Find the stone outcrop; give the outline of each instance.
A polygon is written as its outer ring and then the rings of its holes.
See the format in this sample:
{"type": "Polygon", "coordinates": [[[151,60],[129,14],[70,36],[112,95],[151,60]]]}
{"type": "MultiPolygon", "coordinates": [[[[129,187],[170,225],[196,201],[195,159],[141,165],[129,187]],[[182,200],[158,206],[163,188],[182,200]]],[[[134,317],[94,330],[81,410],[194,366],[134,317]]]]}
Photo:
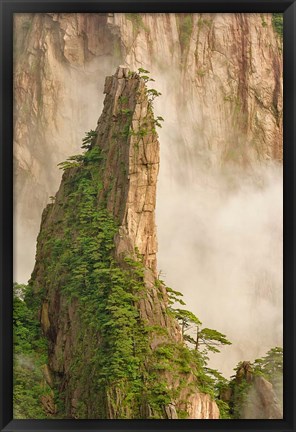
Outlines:
{"type": "MultiPolygon", "coordinates": [[[[175,168],[185,181],[197,171],[193,168],[197,162],[205,165],[238,162],[246,166],[254,160],[282,159],[282,62],[281,41],[273,29],[271,14],[19,14],[15,16],[14,72],[15,126],[14,130],[15,182],[15,209],[17,223],[26,234],[17,234],[17,242],[29,244],[32,237],[36,236],[42,208],[57,188],[61,177],[55,165],[77,151],[82,134],[94,126],[101,101],[99,89],[103,89],[104,77],[120,64],[124,64],[132,70],[142,67],[147,68],[161,85],[161,90],[167,102],[162,104],[161,113],[167,118],[164,127],[168,135],[172,133],[179,145],[167,154],[175,168]]],[[[34,246],[18,257],[16,271],[18,278],[26,277],[33,260],[34,246]]]]}
{"type": "Polygon", "coordinates": [[[170,77],[168,88],[174,83],[179,90],[174,92],[174,107],[179,126],[185,135],[184,142],[191,158],[210,149],[212,162],[218,164],[222,161],[237,161],[246,164],[255,159],[282,159],[282,50],[281,43],[272,26],[272,14],[185,14],[144,14],[133,17],[118,13],[108,17],[109,25],[117,28],[123,45],[123,53],[126,64],[132,68],[143,65],[153,72],[154,76],[170,77]],[[180,107],[180,99],[184,103],[180,107]],[[180,109],[184,113],[180,117],[180,109]],[[195,144],[190,146],[194,139],[195,144]]]}
{"type": "MultiPolygon", "coordinates": [[[[162,332],[150,330],[148,353],[139,368],[145,368],[148,377],[154,365],[152,359],[156,349],[168,344],[174,347],[184,347],[179,326],[168,310],[168,295],[165,287],[157,278],[156,252],[157,248],[155,218],[156,188],[159,165],[159,146],[152,106],[144,81],[140,76],[120,66],[115,75],[106,79],[104,90],[106,94],[103,111],[90,146],[84,157],[84,161],[66,169],[59,189],[52,203],[47,206],[43,213],[37,248],[36,263],[31,280],[35,293],[43,298],[40,313],[41,326],[49,342],[49,366],[46,370],[46,376],[51,378],[65,405],[64,416],[74,418],[156,418],[155,408],[150,402],[140,401],[140,413],[124,402],[129,382],[105,385],[98,389],[96,385],[100,372],[100,364],[93,358],[103,344],[108,345],[108,340],[91,322],[86,326],[83,320],[86,308],[96,301],[96,296],[84,292],[93,288],[81,279],[77,286],[84,287],[80,295],[74,291],[66,292],[67,286],[75,281],[72,272],[76,272],[76,267],[63,268],[65,257],[75,262],[76,249],[70,250],[78,237],[84,246],[88,240],[85,232],[74,226],[75,217],[84,219],[85,215],[68,214],[72,193],[77,191],[79,178],[89,170],[88,160],[95,154],[100,155],[88,178],[98,177],[94,184],[100,184],[94,205],[105,208],[119,225],[114,238],[113,255],[118,267],[126,269],[126,258],[135,260],[143,266],[144,291],[134,306],[139,314],[139,325],[146,325],[142,328],[162,329],[162,332]],[[70,230],[72,234],[68,252],[62,251],[70,230]],[[85,305],[81,297],[90,295],[85,305]]],[[[198,391],[198,383],[193,373],[184,374],[176,369],[159,371],[157,379],[175,394],[170,403],[163,403],[162,414],[157,414],[159,418],[178,418],[178,410],[184,410],[189,418],[219,418],[219,411],[215,402],[207,395],[198,391]],[[178,393],[181,382],[183,390],[178,393]]],[[[85,272],[96,272],[100,261],[97,257],[93,269],[90,261],[80,263],[85,272]]],[[[90,319],[101,321],[100,313],[94,310],[99,315],[90,319]]],[[[94,245],[98,253],[103,253],[98,245],[94,245]]],[[[96,292],[103,289],[100,285],[96,285],[96,292]]],[[[93,226],[91,217],[88,226],[93,226]]],[[[102,350],[102,357],[108,351],[102,350]]],[[[49,401],[42,401],[49,406],[49,401]]],[[[109,295],[106,290],[105,299],[109,295]]]]}
{"type": "Polygon", "coordinates": [[[241,418],[246,419],[283,419],[283,413],[281,407],[280,409],[280,404],[277,398],[272,384],[264,378],[260,376],[255,376],[250,389],[247,396],[247,401],[245,405],[242,409],[242,414],[241,418]]]}
{"type": "MultiPolygon", "coordinates": [[[[251,367],[250,362],[244,361],[237,371],[234,384],[239,385],[243,382],[248,383],[247,391],[239,408],[240,418],[245,419],[283,419],[283,412],[282,405],[275,391],[273,384],[267,380],[262,376],[254,374],[251,367]]],[[[231,400],[230,396],[229,400],[231,400]]]]}
{"type": "MultiPolygon", "coordinates": [[[[282,161],[282,42],[273,28],[271,14],[105,14],[19,14],[15,15],[14,48],[14,115],[15,197],[16,253],[15,280],[26,280],[33,265],[35,251],[34,242],[38,232],[41,211],[59,186],[60,172],[55,166],[70,154],[80,152],[79,143],[85,131],[94,127],[102,101],[100,95],[105,76],[121,64],[135,71],[139,67],[147,68],[155,79],[163,95],[161,113],[165,118],[163,132],[174,139],[166,155],[175,175],[185,183],[198,173],[195,166],[222,166],[229,163],[247,167],[255,161],[282,161]]],[[[158,165],[155,139],[151,136],[151,142],[140,143],[139,155],[133,167],[132,160],[138,153],[131,147],[125,160],[118,158],[113,164],[111,155],[107,166],[111,173],[120,162],[131,164],[129,184],[122,173],[116,187],[106,174],[104,181],[105,190],[111,189],[107,207],[120,217],[121,226],[116,239],[117,260],[136,244],[146,264],[146,284],[151,286],[146,299],[140,305],[142,317],[154,324],[168,325],[168,316],[161,312],[160,292],[155,288],[156,256],[157,245],[154,229],[154,214],[152,210],[155,203],[153,187],[157,175],[158,165]],[[127,205],[123,208],[118,204],[123,196],[127,205]],[[146,234],[140,239],[139,232],[146,234]]],[[[44,329],[58,341],[52,357],[51,369],[64,374],[61,359],[71,357],[71,344],[77,329],[70,330],[65,319],[53,333],[50,323],[59,319],[52,306],[54,301],[71,321],[75,321],[76,308],[75,299],[70,305],[58,295],[53,293],[43,304],[41,315],[44,329]],[[65,340],[64,335],[67,331],[71,336],[65,340]]],[[[61,203],[64,198],[63,183],[53,206],[49,206],[43,217],[43,226],[47,227],[51,220],[62,220],[63,214],[61,203]]],[[[133,113],[135,130],[142,109],[141,104],[133,113]]],[[[178,329],[170,323],[171,337],[178,339],[178,329]]],[[[37,279],[44,269],[39,261],[34,273],[37,279]]],[[[105,90],[109,96],[113,85],[111,77],[106,83],[105,90]]],[[[174,405],[168,405],[165,410],[174,419],[174,405]]],[[[125,71],[121,68],[121,80],[125,81],[125,71]]],[[[119,121],[115,108],[114,124],[119,121]]],[[[79,397],[67,402],[70,407],[79,397]]],[[[157,347],[158,341],[156,337],[151,344],[157,347]]],[[[137,143],[135,135],[130,139],[137,143]]],[[[106,129],[104,137],[110,136],[106,129]]]]}
{"type": "Polygon", "coordinates": [[[200,394],[195,394],[189,397],[188,400],[189,414],[189,418],[196,419],[218,419],[220,414],[217,404],[212,401],[211,397],[207,394],[199,393],[200,394]]]}

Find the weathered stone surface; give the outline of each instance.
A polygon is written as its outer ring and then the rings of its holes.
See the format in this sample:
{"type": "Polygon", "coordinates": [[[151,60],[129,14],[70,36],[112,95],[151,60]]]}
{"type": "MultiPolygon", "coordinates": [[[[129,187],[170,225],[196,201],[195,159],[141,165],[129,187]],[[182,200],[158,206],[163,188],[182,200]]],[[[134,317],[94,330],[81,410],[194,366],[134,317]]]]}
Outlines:
{"type": "Polygon", "coordinates": [[[208,394],[199,393],[195,393],[188,397],[188,405],[189,418],[194,419],[219,419],[219,410],[217,405],[211,398],[208,394]]]}
{"type": "Polygon", "coordinates": [[[194,135],[199,134],[194,146],[187,145],[192,158],[203,149],[211,149],[211,163],[231,162],[238,158],[243,165],[258,159],[282,159],[282,45],[272,26],[272,14],[203,14],[195,13],[190,22],[187,14],[141,14],[142,26],[136,31],[135,21],[127,19],[124,14],[115,14],[108,18],[109,25],[117,27],[122,43],[125,62],[130,68],[144,67],[151,71],[155,77],[167,77],[167,88],[172,88],[172,84],[178,89],[173,96],[178,124],[185,136],[184,143],[191,143],[194,135]],[[186,38],[182,32],[182,23],[186,18],[190,35],[186,38]],[[236,155],[236,149],[240,143],[244,141],[245,153],[236,155]],[[177,115],[182,110],[182,116],[177,115]]]}
{"type": "Polygon", "coordinates": [[[143,258],[146,266],[156,271],[156,260],[157,244],[155,230],[155,213],[157,173],[159,168],[159,145],[156,134],[147,133],[147,140],[142,139],[139,131],[146,129],[150,132],[154,127],[154,121],[152,112],[148,110],[148,100],[145,96],[145,89],[143,81],[138,78],[128,78],[127,69],[119,67],[115,76],[106,78],[104,109],[97,129],[98,137],[95,144],[102,148],[106,153],[106,164],[103,182],[104,186],[101,196],[108,190],[107,208],[121,221],[120,235],[118,237],[118,254],[120,255],[125,248],[136,247],[143,258]],[[141,112],[144,116],[135,115],[135,108],[138,104],[141,108],[141,112]],[[149,153],[149,159],[155,161],[153,166],[142,156],[149,153]],[[133,125],[132,129],[128,128],[129,124],[133,125]]]}
{"type": "MultiPolygon", "coordinates": [[[[58,186],[60,174],[55,165],[78,150],[84,131],[94,127],[98,110],[97,86],[103,87],[103,78],[115,65],[122,63],[133,69],[144,67],[151,71],[154,77],[165,81],[163,94],[169,97],[177,127],[188,146],[174,149],[176,154],[180,151],[185,152],[192,161],[201,154],[207,154],[211,163],[217,164],[236,161],[246,166],[254,159],[282,159],[282,61],[281,44],[273,30],[270,15],[262,14],[194,14],[191,34],[187,42],[183,41],[180,25],[183,15],[167,14],[144,14],[139,27],[125,14],[20,14],[15,17],[15,127],[14,131],[16,219],[17,226],[29,234],[21,239],[24,245],[37,233],[41,210],[58,186]],[[187,102],[183,105],[179,103],[181,99],[187,102]]],[[[149,137],[149,141],[131,136],[130,143],[134,145],[124,162],[130,167],[126,177],[122,177],[112,188],[107,207],[122,217],[121,233],[116,240],[118,258],[137,245],[152,276],[156,269],[157,240],[153,232],[155,197],[153,190],[158,172],[159,155],[155,150],[156,137],[149,137]],[[128,194],[125,208],[121,209],[121,196],[128,194]],[[143,240],[138,233],[148,227],[143,240]]],[[[71,354],[72,332],[66,321],[50,335],[58,341],[52,360],[51,368],[62,373],[71,354]]],[[[132,90],[125,88],[127,70],[120,69],[118,79],[108,78],[104,86],[107,95],[132,90]]],[[[133,117],[134,132],[138,129],[138,121],[147,115],[147,107],[140,97],[136,102],[133,117]]],[[[150,300],[141,306],[142,314],[154,320],[152,313],[158,293],[151,287],[150,300]]],[[[43,312],[44,328],[51,333],[52,323],[58,322],[58,314],[52,309],[47,316],[46,307],[43,312]]],[[[63,217],[62,208],[50,205],[44,217],[48,222],[63,217]]],[[[105,143],[109,136],[109,123],[103,114],[98,135],[105,143]]],[[[58,305],[57,309],[66,307],[56,294],[49,298],[49,304],[58,305]]],[[[75,304],[70,304],[67,311],[71,323],[75,322],[75,304]]],[[[115,168],[113,148],[108,161],[111,173],[115,168]]],[[[28,264],[26,248],[21,260],[28,269],[32,261],[28,264]]],[[[118,106],[113,104],[113,123],[118,121],[117,114],[118,106]]],[[[62,185],[56,200],[63,199],[62,185]]],[[[107,172],[103,187],[110,185],[107,172]]],[[[167,320],[166,315],[159,314],[161,322],[167,320]]],[[[42,255],[38,268],[42,273],[42,255]]],[[[178,328],[171,331],[178,338],[178,328]]]]}
{"type": "Polygon", "coordinates": [[[280,403],[274,391],[272,384],[264,378],[260,376],[256,376],[253,380],[252,385],[248,393],[246,402],[242,408],[241,418],[246,419],[283,419],[283,413],[281,408],[280,403]]]}
{"type": "MultiPolygon", "coordinates": [[[[104,108],[96,129],[97,135],[92,145],[100,148],[105,157],[104,168],[101,172],[103,184],[97,199],[105,205],[119,223],[120,227],[114,241],[115,246],[114,255],[120,265],[124,265],[124,258],[129,256],[135,259],[141,258],[145,268],[144,272],[145,294],[136,302],[142,321],[149,326],[161,327],[168,332],[164,335],[151,335],[150,346],[153,351],[164,342],[174,343],[183,341],[178,323],[167,313],[168,297],[165,287],[157,281],[157,266],[156,262],[157,242],[155,219],[156,188],[159,158],[159,144],[154,130],[155,122],[152,111],[142,79],[138,75],[128,76],[126,69],[118,68],[116,74],[106,79],[104,108]],[[136,130],[146,129],[145,136],[130,134],[129,123],[137,124],[136,130]],[[140,103],[143,116],[134,117],[135,109],[140,103]],[[155,162],[149,164],[142,156],[146,153],[149,146],[149,158],[155,162]],[[143,152],[139,152],[140,140],[143,152]]],[[[69,300],[62,290],[63,283],[61,279],[49,281],[44,277],[45,270],[43,258],[46,253],[44,230],[49,236],[52,229],[57,235],[57,226],[63,219],[64,206],[67,202],[67,186],[78,168],[71,168],[65,172],[58,192],[53,203],[47,206],[43,214],[36,259],[32,280],[36,294],[40,289],[45,290],[45,297],[41,309],[41,326],[49,341],[49,369],[59,384],[59,390],[64,392],[65,396],[66,415],[76,419],[82,395],[87,393],[86,382],[79,384],[79,377],[72,376],[71,367],[74,357],[81,354],[76,352],[80,335],[79,298],[69,300]]],[[[191,384],[191,389],[183,389],[181,395],[164,408],[165,416],[172,419],[177,418],[177,409],[181,408],[184,400],[188,401],[185,408],[188,412],[189,418],[218,418],[219,412],[216,403],[198,391],[196,379],[193,373],[188,375],[188,385],[191,384]]],[[[105,396],[106,409],[105,414],[107,418],[118,418],[117,410],[124,396],[123,390],[112,385],[105,396]]],[[[83,335],[85,351],[101,344],[100,335],[90,332],[83,335]]],[[[166,380],[171,388],[178,388],[180,380],[168,372],[164,372],[162,378],[166,380]]],[[[84,400],[87,405],[88,418],[92,418],[97,409],[84,400]]],[[[144,411],[153,415],[149,406],[143,407],[144,411]]],[[[91,355],[84,352],[85,358],[91,359],[91,355]]],[[[133,416],[128,410],[125,416],[133,416]]]]}
{"type": "Polygon", "coordinates": [[[57,407],[54,402],[54,396],[53,394],[49,394],[47,395],[42,395],[41,398],[41,403],[44,409],[47,414],[52,415],[56,414],[57,410],[57,407]]]}
{"type": "MultiPolygon", "coordinates": [[[[249,164],[255,159],[282,159],[282,49],[280,40],[273,30],[270,14],[193,14],[188,39],[182,32],[182,23],[187,14],[143,14],[134,20],[128,14],[15,14],[14,100],[15,121],[14,132],[15,180],[15,211],[17,224],[25,234],[17,234],[18,251],[22,251],[21,245],[37,235],[41,211],[58,187],[61,175],[55,165],[80,150],[79,143],[85,131],[94,128],[100,104],[99,88],[103,88],[105,76],[121,63],[133,70],[143,66],[161,83],[163,96],[169,100],[169,115],[172,121],[169,126],[180,139],[181,145],[173,149],[173,155],[186,154],[191,166],[202,155],[206,162],[220,165],[223,161],[249,164]]],[[[33,266],[34,246],[19,255],[16,270],[18,278],[29,277],[27,269],[33,266]]],[[[145,117],[145,107],[138,103],[133,118],[145,117]]],[[[158,163],[147,145],[147,163],[158,163]]],[[[180,175],[185,176],[193,170],[183,169],[180,164],[180,175]]],[[[105,91],[110,91],[111,80],[107,80],[105,91]]],[[[122,69],[121,80],[127,70],[122,69]]],[[[139,152],[144,151],[140,142],[139,152]]]]}
{"type": "Polygon", "coordinates": [[[235,379],[236,383],[239,384],[244,380],[250,385],[245,399],[240,409],[240,418],[245,419],[282,419],[283,415],[282,404],[275,393],[273,385],[262,376],[255,376],[249,362],[244,361],[237,371],[235,379]]]}

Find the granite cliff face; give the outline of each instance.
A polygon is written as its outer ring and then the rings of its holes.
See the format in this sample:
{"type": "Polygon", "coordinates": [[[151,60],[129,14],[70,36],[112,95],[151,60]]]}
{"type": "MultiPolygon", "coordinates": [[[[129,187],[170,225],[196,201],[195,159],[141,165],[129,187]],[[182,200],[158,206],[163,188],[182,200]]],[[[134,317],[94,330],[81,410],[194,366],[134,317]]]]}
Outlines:
{"type": "MultiPolygon", "coordinates": [[[[94,128],[103,103],[102,95],[106,75],[111,75],[120,63],[135,72],[140,66],[148,69],[162,95],[155,103],[155,108],[165,119],[161,133],[162,146],[162,175],[184,185],[185,190],[196,178],[203,180],[202,169],[233,167],[240,172],[258,163],[282,162],[282,42],[273,27],[271,14],[69,14],[46,14],[20,14],[15,16],[14,70],[15,124],[14,132],[16,257],[15,280],[27,280],[33,266],[35,249],[34,240],[38,234],[41,211],[58,188],[61,174],[56,165],[71,154],[81,152],[79,143],[85,131],[94,128]]],[[[169,327],[170,340],[180,341],[180,332],[164,311],[166,293],[162,285],[155,289],[157,244],[154,219],[155,187],[159,160],[156,135],[150,134],[137,144],[139,123],[145,116],[145,102],[137,99],[132,106],[122,110],[132,110],[134,132],[127,147],[120,144],[121,154],[117,154],[110,133],[119,133],[125,119],[118,114],[121,108],[110,100],[119,100],[121,92],[133,93],[123,68],[118,76],[108,79],[105,85],[106,99],[96,142],[108,154],[101,189],[95,191],[101,203],[106,197],[106,206],[119,225],[115,238],[117,263],[129,252],[141,255],[145,269],[145,283],[148,287],[146,300],[139,299],[138,308],[142,318],[152,325],[169,327]],[[110,114],[115,118],[110,127],[110,114]],[[159,302],[160,291],[165,298],[159,302]],[[114,171],[121,174],[115,180],[114,171]],[[123,172],[129,164],[129,173],[123,172]]],[[[38,242],[38,258],[33,277],[37,290],[45,286],[45,295],[41,314],[44,330],[51,342],[50,368],[62,393],[64,385],[69,389],[65,399],[67,414],[72,417],[91,416],[130,416],[129,408],[119,413],[120,393],[116,388],[108,391],[117,393],[115,406],[104,407],[104,412],[96,412],[97,400],[91,400],[71,378],[71,360],[79,331],[68,323],[79,322],[80,313],[75,298],[70,302],[56,290],[50,274],[44,286],[44,273],[48,254],[59,255],[59,236],[65,235],[65,226],[59,231],[55,222],[65,220],[65,210],[62,205],[77,174],[74,167],[66,171],[58,194],[43,215],[42,231],[57,236],[57,245],[47,245],[41,233],[38,242]]],[[[164,410],[167,416],[174,419],[184,408],[191,418],[218,418],[217,408],[208,395],[194,393],[185,397],[192,405],[166,404],[164,410]]],[[[261,296],[277,304],[272,273],[265,276],[271,281],[265,285],[261,283],[265,273],[260,270],[261,296]]],[[[89,358],[93,340],[98,341],[91,330],[78,347],[89,358]]],[[[160,413],[144,404],[141,410],[149,417],[160,413]]],[[[154,349],[163,337],[152,335],[151,345],[154,349]]],[[[257,313],[256,304],[251,304],[252,317],[257,313]]],[[[253,349],[247,337],[248,352],[253,349]]],[[[262,304],[273,313],[273,306],[262,304]]],[[[99,394],[93,386],[90,393],[99,394]]],[[[69,249],[73,239],[67,238],[69,249]]],[[[106,392],[101,394],[102,400],[106,399],[106,392]]],[[[203,307],[199,294],[199,308],[203,307]]]]}
{"type": "Polygon", "coordinates": [[[248,394],[248,399],[246,404],[242,410],[242,418],[247,419],[283,419],[283,412],[272,385],[269,381],[262,377],[254,377],[253,384],[248,394]]]}
{"type": "MultiPolygon", "coordinates": [[[[77,144],[86,129],[92,128],[101,105],[100,96],[104,77],[120,64],[125,64],[132,70],[143,67],[151,71],[165,97],[161,107],[162,116],[167,113],[166,132],[175,136],[180,144],[167,152],[166,157],[186,182],[195,174],[194,161],[218,165],[228,162],[248,165],[254,160],[282,159],[282,65],[281,42],[273,29],[271,14],[71,14],[20,14],[15,17],[14,69],[15,125],[14,133],[15,175],[15,196],[22,197],[14,202],[19,227],[25,221],[27,235],[17,235],[17,242],[30,243],[30,238],[37,235],[38,223],[42,209],[59,184],[60,178],[56,164],[78,150],[77,144]],[[28,203],[34,199],[34,207],[28,203]],[[175,162],[182,159],[182,165],[175,162]]],[[[19,279],[28,276],[28,267],[32,266],[33,250],[17,259],[16,271],[19,279]]]]}
{"type": "MultiPolygon", "coordinates": [[[[249,362],[244,361],[238,369],[234,381],[234,390],[230,391],[230,395],[228,395],[228,401],[232,398],[236,391],[236,387],[242,385],[246,386],[243,398],[239,400],[236,398],[236,402],[239,413],[241,419],[282,419],[283,417],[282,394],[276,390],[274,385],[261,375],[256,374],[252,369],[249,362]]],[[[282,392],[282,380],[280,387],[282,392]]]]}
{"type": "Polygon", "coordinates": [[[60,413],[61,417],[80,418],[178,418],[181,412],[188,418],[219,418],[219,411],[215,402],[208,395],[198,391],[199,383],[194,373],[196,366],[187,359],[191,372],[180,369],[186,349],[177,323],[170,312],[166,287],[157,278],[156,254],[157,248],[155,218],[156,183],[159,166],[159,146],[151,100],[143,78],[120,67],[115,75],[106,79],[104,109],[85,155],[79,155],[64,163],[65,171],[59,191],[43,213],[37,248],[36,263],[30,282],[36,295],[43,297],[39,320],[49,343],[49,368],[53,378],[53,383],[65,408],[60,413]],[[171,360],[162,359],[163,352],[167,352],[171,360]]]}

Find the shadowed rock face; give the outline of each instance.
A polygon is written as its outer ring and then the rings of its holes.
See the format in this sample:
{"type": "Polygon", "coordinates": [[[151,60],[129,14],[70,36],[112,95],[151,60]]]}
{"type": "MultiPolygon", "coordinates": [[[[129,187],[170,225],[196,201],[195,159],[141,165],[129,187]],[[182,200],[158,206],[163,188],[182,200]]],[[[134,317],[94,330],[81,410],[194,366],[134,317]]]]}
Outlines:
{"type": "Polygon", "coordinates": [[[283,413],[280,407],[280,404],[277,398],[273,388],[272,384],[262,377],[255,377],[254,381],[254,385],[250,392],[248,396],[250,402],[248,407],[249,408],[245,410],[243,418],[258,419],[283,419],[283,413]]]}
{"type": "Polygon", "coordinates": [[[249,362],[242,362],[242,365],[237,372],[236,377],[236,381],[239,385],[244,380],[250,385],[243,403],[240,409],[240,418],[245,419],[283,419],[283,411],[281,402],[278,397],[272,384],[262,376],[257,376],[253,374],[249,362]]]}
{"type": "Polygon", "coordinates": [[[283,419],[283,413],[280,407],[280,404],[277,398],[273,388],[272,384],[262,377],[256,377],[254,380],[254,389],[250,395],[251,401],[253,397],[254,399],[251,413],[246,413],[247,418],[278,419],[283,419]]]}
{"type": "Polygon", "coordinates": [[[278,400],[272,384],[263,377],[258,376],[253,378],[251,389],[248,391],[246,403],[243,406],[241,412],[241,418],[246,419],[283,419],[283,413],[278,400]]]}
{"type": "MultiPolygon", "coordinates": [[[[92,205],[98,209],[106,209],[117,225],[113,238],[112,254],[115,267],[111,274],[127,268],[126,257],[141,263],[143,272],[139,279],[131,273],[130,277],[136,282],[142,280],[142,294],[136,299],[132,309],[136,315],[139,328],[143,327],[143,341],[148,328],[162,328],[164,332],[151,331],[145,348],[146,353],[138,367],[149,378],[138,378],[148,382],[153,366],[153,354],[158,347],[167,343],[182,347],[182,336],[178,325],[168,312],[168,298],[166,289],[157,279],[156,253],[157,249],[155,218],[156,187],[159,164],[159,146],[152,109],[143,80],[138,75],[129,73],[127,69],[119,67],[115,75],[106,79],[104,107],[91,146],[80,165],[66,169],[59,189],[53,203],[47,206],[43,213],[40,233],[38,239],[36,262],[31,281],[36,294],[43,297],[40,315],[41,326],[49,342],[49,368],[54,378],[54,385],[65,405],[63,416],[74,418],[156,418],[155,407],[144,394],[138,396],[137,407],[124,401],[128,394],[130,381],[119,380],[117,384],[111,383],[98,386],[101,370],[100,359],[95,360],[96,353],[101,351],[101,356],[107,355],[110,350],[108,338],[100,322],[100,303],[93,311],[90,321],[84,321],[88,308],[97,301],[96,292],[104,290],[100,284],[96,284],[93,296],[88,292],[94,288],[86,282],[87,274],[96,275],[100,266],[101,259],[84,258],[72,269],[71,262],[83,255],[85,244],[90,242],[92,234],[99,243],[94,243],[92,252],[100,254],[105,246],[100,245],[96,230],[92,230],[94,216],[87,216],[91,208],[80,209],[79,200],[87,190],[94,196],[94,189],[79,189],[88,182],[101,183],[92,205]],[[82,290],[78,295],[74,288],[66,291],[68,286],[76,286],[75,275],[81,266],[83,274],[78,285],[82,290]],[[92,320],[97,314],[98,327],[93,327],[92,320]],[[77,201],[73,208],[73,192],[77,201]],[[87,303],[83,303],[83,297],[88,295],[87,303]],[[95,164],[90,163],[93,157],[97,157],[95,164]],[[68,247],[68,253],[63,248],[68,247]]],[[[158,418],[178,418],[178,410],[186,411],[189,418],[219,418],[219,411],[216,404],[209,396],[198,391],[196,379],[192,372],[186,375],[176,370],[172,372],[159,370],[157,379],[163,381],[167,387],[177,392],[170,403],[164,403],[158,418]],[[177,394],[182,381],[183,391],[177,394]]],[[[107,291],[99,298],[101,303],[112,295],[107,291]]],[[[124,340],[112,339],[114,344],[124,344],[124,340]]],[[[116,303],[112,303],[111,312],[120,306],[116,303]]],[[[115,357],[109,357],[111,365],[115,357]]],[[[104,230],[99,224],[97,230],[104,230]]],[[[138,342],[134,339],[135,348],[138,342]]]]}

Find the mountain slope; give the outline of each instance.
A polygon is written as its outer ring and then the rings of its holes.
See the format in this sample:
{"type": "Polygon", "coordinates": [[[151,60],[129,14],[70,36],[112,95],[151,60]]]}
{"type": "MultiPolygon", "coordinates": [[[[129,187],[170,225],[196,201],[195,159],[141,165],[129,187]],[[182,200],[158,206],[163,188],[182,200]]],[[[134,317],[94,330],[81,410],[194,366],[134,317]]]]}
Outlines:
{"type": "Polygon", "coordinates": [[[169,296],[166,288],[157,277],[156,257],[157,245],[154,217],[157,177],[159,165],[159,145],[155,128],[157,123],[152,111],[153,92],[146,89],[145,79],[120,67],[115,75],[106,79],[104,108],[95,131],[91,131],[85,139],[86,154],[72,157],[62,164],[65,171],[59,191],[43,213],[37,248],[36,263],[30,283],[35,294],[42,297],[40,318],[43,331],[49,342],[49,364],[60,399],[65,405],[64,416],[74,418],[176,418],[180,416],[190,418],[219,418],[219,409],[209,396],[199,391],[197,353],[190,351],[183,342],[180,329],[169,306],[169,296]]]}

